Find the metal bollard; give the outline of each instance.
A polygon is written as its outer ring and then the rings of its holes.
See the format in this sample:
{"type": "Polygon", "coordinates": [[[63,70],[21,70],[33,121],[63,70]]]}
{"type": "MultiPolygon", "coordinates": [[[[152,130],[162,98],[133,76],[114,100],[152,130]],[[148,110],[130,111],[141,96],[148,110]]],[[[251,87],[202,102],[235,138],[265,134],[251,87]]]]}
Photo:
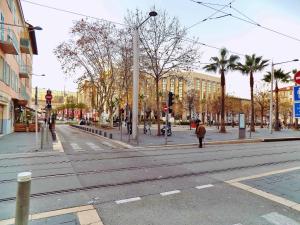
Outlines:
{"type": "Polygon", "coordinates": [[[44,125],[42,125],[41,128],[41,149],[43,149],[44,141],[44,125]]]}
{"type": "Polygon", "coordinates": [[[99,134],[102,135],[102,131],[100,129],[99,134]]]}
{"type": "Polygon", "coordinates": [[[111,133],[110,132],[109,137],[111,140],[113,135],[111,133]]]}
{"type": "Polygon", "coordinates": [[[104,137],[107,137],[107,133],[105,131],[104,133],[104,137]]]}
{"type": "Polygon", "coordinates": [[[30,196],[31,178],[32,173],[30,172],[21,172],[23,173],[19,173],[17,178],[18,184],[17,194],[16,198],[16,202],[15,221],[15,225],[28,225],[29,213],[30,196]]]}

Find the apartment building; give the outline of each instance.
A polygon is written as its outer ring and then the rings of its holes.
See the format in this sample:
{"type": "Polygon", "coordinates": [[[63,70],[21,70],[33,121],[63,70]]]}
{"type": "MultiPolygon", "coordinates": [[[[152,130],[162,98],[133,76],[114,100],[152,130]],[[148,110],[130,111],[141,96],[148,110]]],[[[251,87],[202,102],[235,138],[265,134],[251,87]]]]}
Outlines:
{"type": "Polygon", "coordinates": [[[28,117],[26,113],[31,100],[32,66],[32,61],[33,55],[37,55],[38,53],[35,34],[35,30],[37,28],[25,22],[24,16],[20,0],[2,0],[0,3],[0,135],[7,134],[14,131],[14,125],[17,123],[27,123],[28,117]]]}

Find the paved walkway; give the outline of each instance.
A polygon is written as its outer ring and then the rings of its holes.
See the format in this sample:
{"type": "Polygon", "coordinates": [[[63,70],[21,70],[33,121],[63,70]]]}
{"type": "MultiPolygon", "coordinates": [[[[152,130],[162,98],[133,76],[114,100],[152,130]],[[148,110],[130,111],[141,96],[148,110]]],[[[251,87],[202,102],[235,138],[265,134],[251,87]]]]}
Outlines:
{"type": "MultiPolygon", "coordinates": [[[[35,132],[14,132],[14,133],[0,137],[0,154],[22,153],[35,152],[36,148],[36,141],[35,132]]],[[[44,138],[44,146],[42,150],[41,149],[41,138],[40,131],[38,135],[39,151],[51,151],[53,150],[52,145],[52,138],[50,132],[48,132],[48,142],[44,138]]]]}
{"type": "MultiPolygon", "coordinates": [[[[172,136],[167,137],[167,144],[194,144],[198,142],[197,138],[195,134],[195,127],[190,130],[189,126],[172,126],[172,136]]],[[[255,139],[276,138],[293,137],[300,138],[300,131],[296,131],[292,129],[284,129],[277,132],[273,131],[272,135],[267,128],[261,128],[257,127],[255,132],[250,133],[249,130],[246,133],[246,139],[255,139]]],[[[218,129],[214,126],[211,127],[206,127],[207,131],[205,139],[205,142],[223,141],[234,140],[238,140],[238,128],[226,127],[227,133],[219,133],[218,129]]],[[[151,128],[151,134],[143,134],[143,126],[139,126],[139,132],[138,145],[141,146],[165,145],[165,136],[157,136],[157,126],[153,125],[151,128]]],[[[120,140],[126,143],[133,145],[137,145],[136,141],[130,140],[133,138],[127,134],[127,128],[123,126],[122,131],[117,128],[110,129],[104,130],[108,133],[113,133],[113,140],[120,140]]]]}

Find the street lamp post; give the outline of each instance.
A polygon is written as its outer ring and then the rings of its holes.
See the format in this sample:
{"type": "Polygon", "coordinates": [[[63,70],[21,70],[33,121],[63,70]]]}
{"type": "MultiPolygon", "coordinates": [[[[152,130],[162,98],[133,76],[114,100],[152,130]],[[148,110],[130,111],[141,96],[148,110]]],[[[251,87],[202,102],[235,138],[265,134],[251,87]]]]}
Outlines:
{"type": "MultiPolygon", "coordinates": [[[[273,130],[272,128],[272,125],[273,121],[272,123],[273,109],[273,90],[274,74],[274,67],[275,65],[284,64],[286,63],[299,61],[299,59],[295,59],[293,60],[287,61],[276,63],[275,64],[272,60],[271,69],[271,89],[270,94],[271,92],[270,97],[270,104],[269,121],[269,129],[271,135],[273,130]]],[[[277,119],[279,118],[274,118],[276,119],[276,123],[278,123],[277,119]]]]}
{"type": "Polygon", "coordinates": [[[146,19],[141,23],[135,27],[134,26],[133,45],[133,93],[132,114],[132,138],[138,141],[138,103],[139,83],[139,32],[138,32],[140,27],[151,17],[153,17],[157,15],[156,11],[151,11],[146,19]]]}

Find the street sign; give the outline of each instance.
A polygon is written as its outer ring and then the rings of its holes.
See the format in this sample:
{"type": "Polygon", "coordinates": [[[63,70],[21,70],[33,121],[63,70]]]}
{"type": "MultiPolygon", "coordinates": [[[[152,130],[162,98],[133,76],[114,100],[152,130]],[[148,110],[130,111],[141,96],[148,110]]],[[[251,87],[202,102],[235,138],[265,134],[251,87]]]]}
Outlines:
{"type": "Polygon", "coordinates": [[[300,71],[299,71],[294,75],[294,79],[295,83],[300,84],[300,71]]]}
{"type": "Polygon", "coordinates": [[[294,102],[294,117],[296,118],[300,118],[300,102],[296,102],[295,104],[294,102]]]}
{"type": "Polygon", "coordinates": [[[300,86],[294,86],[293,89],[293,94],[294,102],[299,101],[300,101],[300,86]]]}

